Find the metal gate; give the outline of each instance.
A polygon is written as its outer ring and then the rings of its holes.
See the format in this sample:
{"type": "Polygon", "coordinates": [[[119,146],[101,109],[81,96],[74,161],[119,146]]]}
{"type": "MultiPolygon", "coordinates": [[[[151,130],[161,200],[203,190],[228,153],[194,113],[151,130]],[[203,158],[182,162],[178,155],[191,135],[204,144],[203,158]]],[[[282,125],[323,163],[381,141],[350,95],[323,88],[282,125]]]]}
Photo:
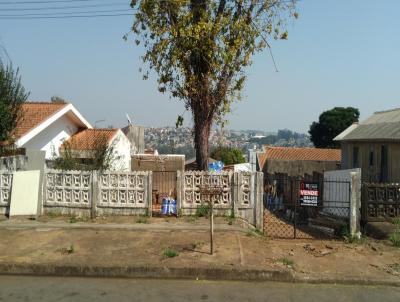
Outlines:
{"type": "Polygon", "coordinates": [[[317,178],[309,178],[291,177],[284,175],[273,175],[268,178],[265,183],[264,222],[264,231],[267,236],[273,238],[298,238],[302,239],[321,238],[331,238],[340,237],[348,233],[349,227],[351,190],[350,181],[334,180],[324,180],[321,176],[317,178]]]}
{"type": "Polygon", "coordinates": [[[177,171],[153,171],[152,188],[153,189],[152,196],[152,204],[153,214],[156,214],[160,212],[162,199],[164,197],[170,196],[176,199],[177,171]]]}

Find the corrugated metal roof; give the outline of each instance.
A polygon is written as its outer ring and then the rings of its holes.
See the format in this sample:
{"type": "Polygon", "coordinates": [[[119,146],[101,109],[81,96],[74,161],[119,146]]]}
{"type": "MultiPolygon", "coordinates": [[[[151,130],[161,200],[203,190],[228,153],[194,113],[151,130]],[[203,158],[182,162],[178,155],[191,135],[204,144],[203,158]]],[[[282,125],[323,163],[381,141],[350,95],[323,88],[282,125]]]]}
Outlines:
{"type": "Polygon", "coordinates": [[[348,128],[336,137],[335,140],[342,141],[367,140],[400,140],[400,108],[391,110],[378,112],[374,113],[371,117],[362,122],[356,127],[353,125],[348,128]],[[353,129],[349,129],[352,127],[353,129]]]}

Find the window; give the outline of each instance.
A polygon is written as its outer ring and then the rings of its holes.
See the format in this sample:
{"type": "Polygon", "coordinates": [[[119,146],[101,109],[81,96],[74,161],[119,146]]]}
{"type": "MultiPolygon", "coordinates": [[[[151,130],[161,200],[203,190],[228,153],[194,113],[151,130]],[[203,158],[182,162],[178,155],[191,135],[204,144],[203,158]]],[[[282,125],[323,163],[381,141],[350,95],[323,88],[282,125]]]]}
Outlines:
{"type": "Polygon", "coordinates": [[[359,148],[358,146],[354,146],[353,149],[353,168],[358,168],[359,166],[359,161],[358,157],[359,153],[359,148]]]}

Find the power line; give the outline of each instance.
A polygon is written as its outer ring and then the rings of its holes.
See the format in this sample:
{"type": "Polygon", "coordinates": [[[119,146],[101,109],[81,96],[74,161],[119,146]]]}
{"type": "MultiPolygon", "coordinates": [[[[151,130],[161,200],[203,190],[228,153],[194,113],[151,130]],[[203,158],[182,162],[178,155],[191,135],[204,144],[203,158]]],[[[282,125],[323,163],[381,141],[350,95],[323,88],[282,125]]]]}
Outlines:
{"type": "Polygon", "coordinates": [[[122,14],[106,14],[86,15],[78,15],[58,16],[41,16],[23,17],[19,17],[3,18],[3,16],[0,20],[14,20],[21,19],[19,20],[32,19],[60,19],[79,18],[85,18],[104,17],[108,17],[127,16],[132,16],[132,14],[126,14],[120,13],[122,14]]]}
{"type": "Polygon", "coordinates": [[[64,15],[85,14],[89,14],[106,13],[119,12],[136,11],[136,9],[119,9],[115,10],[101,10],[72,12],[67,12],[47,13],[38,13],[18,14],[13,14],[15,15],[10,14],[4,15],[0,15],[0,18],[8,18],[6,17],[15,18],[21,17],[40,16],[60,16],[64,15]]]}
{"type": "Polygon", "coordinates": [[[81,2],[98,1],[96,0],[54,0],[52,1],[9,1],[0,3],[0,5],[11,5],[30,4],[41,4],[58,3],[64,3],[77,2],[81,2]]]}
{"type": "Polygon", "coordinates": [[[91,4],[87,5],[71,6],[61,6],[47,7],[21,8],[10,8],[0,9],[0,13],[2,11],[17,11],[46,10],[59,10],[72,9],[76,9],[94,7],[101,7],[118,6],[125,5],[123,6],[128,6],[128,4],[126,3],[110,3],[106,4],[91,4]]]}

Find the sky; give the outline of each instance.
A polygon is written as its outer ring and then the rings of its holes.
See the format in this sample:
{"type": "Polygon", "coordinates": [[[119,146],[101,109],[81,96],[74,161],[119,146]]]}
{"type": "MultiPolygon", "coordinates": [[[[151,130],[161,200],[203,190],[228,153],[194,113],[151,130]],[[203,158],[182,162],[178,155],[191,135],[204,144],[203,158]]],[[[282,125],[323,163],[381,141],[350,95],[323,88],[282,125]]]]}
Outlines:
{"type": "MultiPolygon", "coordinates": [[[[272,49],[279,71],[275,71],[269,52],[265,51],[255,56],[251,67],[246,70],[248,76],[241,101],[233,105],[232,112],[228,117],[230,129],[254,129],[273,131],[286,128],[300,132],[307,132],[311,123],[316,120],[321,112],[337,106],[352,106],[360,109],[362,119],[377,111],[400,107],[400,50],[400,0],[301,0],[297,7],[299,18],[288,23],[289,40],[285,41],[271,41],[272,49]]],[[[121,127],[127,125],[126,112],[130,115],[134,123],[146,126],[174,126],[178,114],[184,113],[183,102],[158,93],[155,74],[144,82],[139,69],[142,65],[140,58],[144,50],[133,43],[133,36],[126,42],[121,38],[129,31],[134,16],[57,19],[3,19],[5,14],[38,13],[43,11],[6,11],[5,9],[82,5],[82,3],[5,5],[1,2],[17,2],[22,0],[9,1],[0,0],[0,53],[3,59],[6,57],[5,48],[15,67],[19,67],[24,86],[30,93],[30,100],[48,101],[54,95],[61,96],[74,104],[77,108],[96,127],[121,127]]],[[[129,0],[89,0],[89,2],[116,5],[102,8],[89,8],[80,10],[124,9],[129,5],[129,0]]],[[[186,126],[192,125],[190,112],[185,112],[184,117],[186,126]]]]}

